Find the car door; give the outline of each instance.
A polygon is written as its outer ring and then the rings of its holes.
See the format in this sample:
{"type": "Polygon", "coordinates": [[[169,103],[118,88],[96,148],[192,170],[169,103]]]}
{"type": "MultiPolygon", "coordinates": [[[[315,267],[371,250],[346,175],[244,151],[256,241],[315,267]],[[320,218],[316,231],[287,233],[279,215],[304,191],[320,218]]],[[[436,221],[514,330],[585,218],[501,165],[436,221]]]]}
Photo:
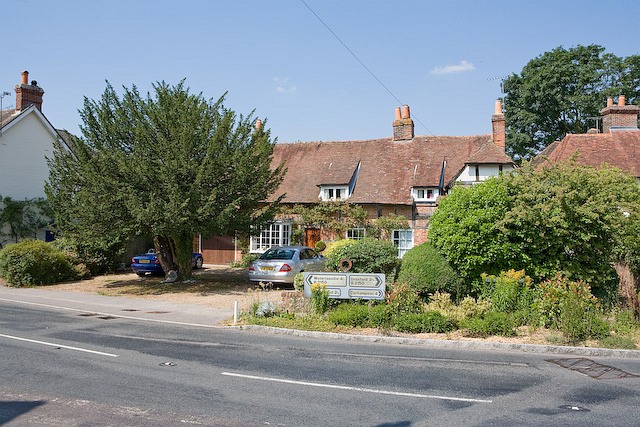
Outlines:
{"type": "Polygon", "coordinates": [[[306,269],[309,271],[323,271],[325,267],[325,262],[324,258],[312,249],[307,249],[307,255],[309,258],[309,267],[306,269]]]}

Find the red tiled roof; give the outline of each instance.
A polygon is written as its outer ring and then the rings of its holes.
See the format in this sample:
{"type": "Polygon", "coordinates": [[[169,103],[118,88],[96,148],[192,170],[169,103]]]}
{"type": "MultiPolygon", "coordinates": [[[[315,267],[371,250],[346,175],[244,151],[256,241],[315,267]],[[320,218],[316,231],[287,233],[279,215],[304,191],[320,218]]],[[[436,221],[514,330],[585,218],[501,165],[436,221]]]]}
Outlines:
{"type": "Polygon", "coordinates": [[[640,130],[631,130],[629,131],[615,131],[610,133],[592,134],[569,134],[563,140],[552,143],[536,157],[536,163],[541,164],[547,161],[560,161],[567,160],[576,152],[576,162],[589,166],[598,167],[604,164],[617,167],[640,178],[640,130]]]}
{"type": "Polygon", "coordinates": [[[449,136],[418,136],[408,141],[394,141],[390,138],[357,141],[317,142],[277,144],[275,148],[273,164],[277,165],[284,161],[288,170],[276,195],[286,193],[285,203],[317,203],[321,185],[348,185],[360,163],[355,187],[349,201],[362,204],[372,203],[412,205],[411,188],[416,186],[425,187],[439,187],[443,163],[446,159],[444,179],[445,185],[449,184],[468,163],[513,164],[512,159],[490,141],[491,135],[457,137],[449,136]]]}

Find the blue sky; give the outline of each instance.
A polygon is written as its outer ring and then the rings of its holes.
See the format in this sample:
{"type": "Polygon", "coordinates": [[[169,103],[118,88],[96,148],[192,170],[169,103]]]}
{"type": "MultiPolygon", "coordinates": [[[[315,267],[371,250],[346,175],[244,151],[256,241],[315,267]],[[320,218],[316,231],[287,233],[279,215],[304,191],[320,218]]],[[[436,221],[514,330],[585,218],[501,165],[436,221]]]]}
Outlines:
{"type": "Polygon", "coordinates": [[[174,84],[184,78],[191,91],[216,99],[227,91],[226,106],[244,115],[255,109],[257,116],[268,119],[268,125],[279,142],[365,139],[391,137],[395,106],[409,104],[418,135],[469,135],[490,133],[495,98],[501,96],[499,78],[520,71],[529,60],[556,47],[597,44],[618,56],[640,55],[640,2],[636,0],[526,1],[418,1],[282,0],[264,1],[242,0],[2,0],[0,26],[4,38],[0,70],[0,91],[12,92],[2,100],[5,108],[15,104],[14,88],[24,70],[45,90],[43,112],[56,128],[66,129],[78,135],[83,97],[99,99],[107,80],[117,89],[134,85],[145,93],[156,80],[174,84]],[[308,8],[307,4],[365,66],[358,61],[308,8]]]}

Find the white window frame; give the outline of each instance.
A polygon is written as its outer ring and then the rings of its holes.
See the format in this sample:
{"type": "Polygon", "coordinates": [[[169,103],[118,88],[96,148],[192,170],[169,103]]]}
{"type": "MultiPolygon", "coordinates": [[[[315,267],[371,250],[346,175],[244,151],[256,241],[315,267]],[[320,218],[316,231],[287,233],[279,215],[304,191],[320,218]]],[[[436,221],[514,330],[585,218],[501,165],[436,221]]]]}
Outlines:
{"type": "Polygon", "coordinates": [[[393,230],[391,237],[392,242],[398,249],[398,257],[402,258],[407,251],[414,247],[414,234],[413,229],[402,229],[400,230],[393,230]]]}
{"type": "Polygon", "coordinates": [[[349,187],[346,185],[342,186],[321,186],[320,189],[319,198],[323,201],[328,201],[345,200],[350,197],[349,191],[349,187]],[[338,197],[338,193],[340,194],[338,197]]]}
{"type": "Polygon", "coordinates": [[[250,243],[250,253],[261,253],[273,246],[286,246],[290,245],[291,240],[292,224],[288,222],[275,222],[262,227],[260,231],[257,235],[251,236],[250,243]]]}
{"type": "Polygon", "coordinates": [[[413,187],[412,194],[414,201],[418,201],[435,202],[439,196],[439,189],[435,187],[413,187]],[[428,197],[429,192],[431,192],[431,197],[428,197]]]}
{"type": "Polygon", "coordinates": [[[366,228],[362,227],[354,227],[354,228],[346,230],[345,233],[345,238],[353,240],[360,240],[366,237],[366,228]]]}

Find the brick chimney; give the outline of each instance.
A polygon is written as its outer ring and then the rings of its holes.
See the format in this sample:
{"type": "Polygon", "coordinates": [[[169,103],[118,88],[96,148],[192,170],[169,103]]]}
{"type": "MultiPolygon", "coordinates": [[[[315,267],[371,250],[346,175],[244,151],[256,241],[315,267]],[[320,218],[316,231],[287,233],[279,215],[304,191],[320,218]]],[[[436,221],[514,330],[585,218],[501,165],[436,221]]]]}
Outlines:
{"type": "Polygon", "coordinates": [[[492,116],[492,137],[493,143],[499,147],[504,151],[506,147],[505,116],[502,110],[502,104],[500,99],[497,99],[495,103],[495,110],[492,116]]]}
{"type": "Polygon", "coordinates": [[[618,98],[618,104],[614,105],[613,97],[608,97],[607,106],[600,111],[600,113],[603,117],[603,133],[610,133],[611,131],[624,130],[638,130],[638,114],[640,107],[633,105],[625,105],[626,99],[624,95],[620,95],[618,98]]]}
{"type": "Polygon", "coordinates": [[[38,86],[36,81],[34,79],[29,85],[28,79],[29,75],[28,71],[23,71],[21,77],[21,84],[15,86],[16,98],[16,111],[18,112],[25,109],[32,104],[35,105],[38,110],[42,111],[42,99],[44,92],[44,90],[38,86]]]}
{"type": "Polygon", "coordinates": [[[414,136],[414,123],[410,116],[410,111],[408,105],[403,105],[401,108],[397,107],[395,111],[395,119],[393,123],[393,140],[396,141],[411,140],[414,136]]]}

